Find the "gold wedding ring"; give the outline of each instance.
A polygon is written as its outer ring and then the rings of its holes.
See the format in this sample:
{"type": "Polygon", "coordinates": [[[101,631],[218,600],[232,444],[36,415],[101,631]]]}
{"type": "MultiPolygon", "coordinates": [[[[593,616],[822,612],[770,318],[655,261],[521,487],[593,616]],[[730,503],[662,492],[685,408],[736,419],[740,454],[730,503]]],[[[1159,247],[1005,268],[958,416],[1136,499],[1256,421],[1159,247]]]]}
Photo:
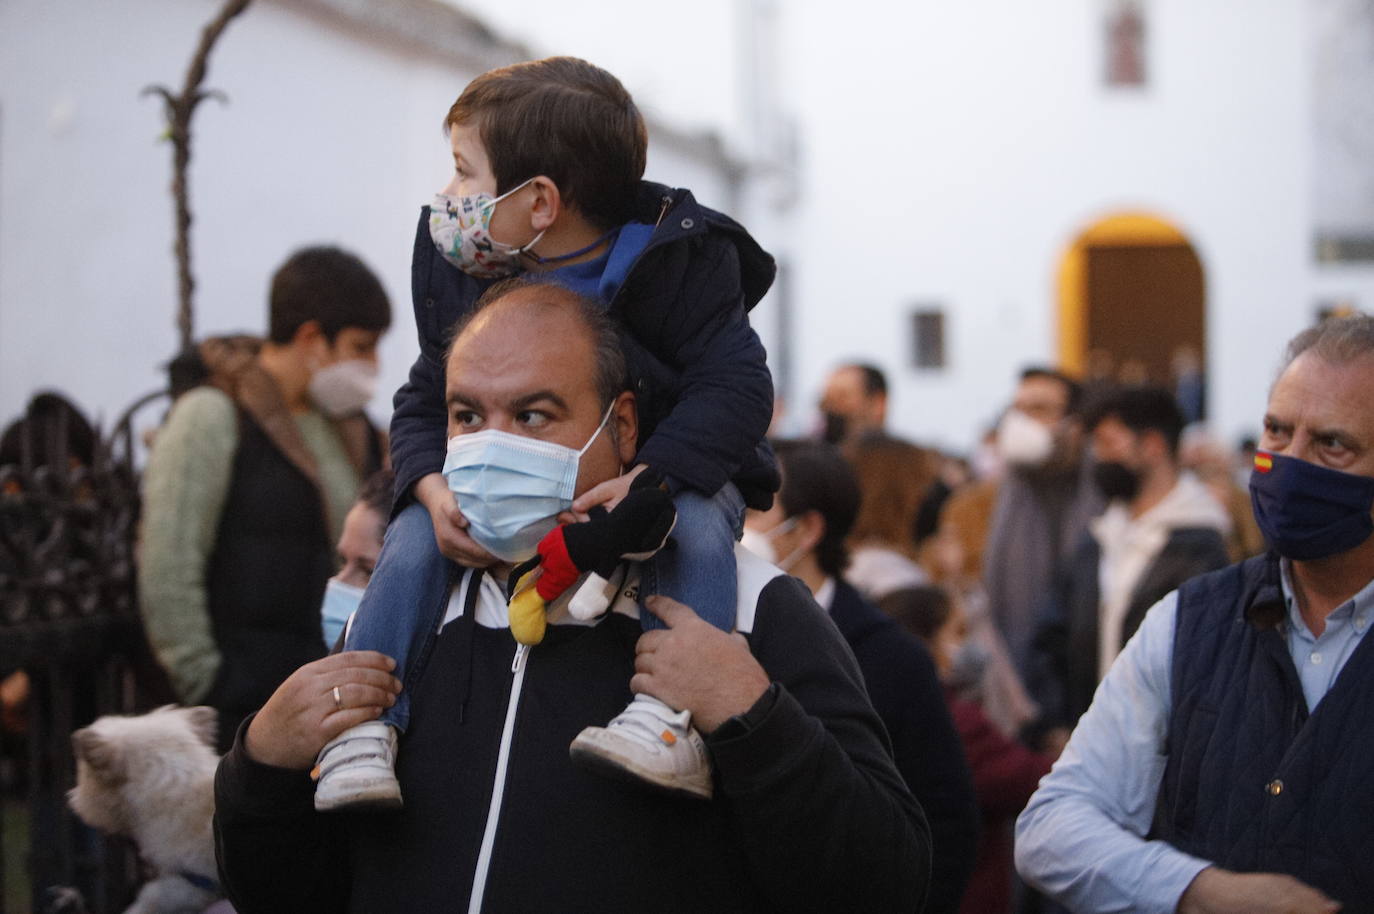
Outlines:
{"type": "Polygon", "coordinates": [[[340,688],[336,685],[332,690],[333,699],[337,710],[341,711],[343,708],[341,698],[340,688]]]}

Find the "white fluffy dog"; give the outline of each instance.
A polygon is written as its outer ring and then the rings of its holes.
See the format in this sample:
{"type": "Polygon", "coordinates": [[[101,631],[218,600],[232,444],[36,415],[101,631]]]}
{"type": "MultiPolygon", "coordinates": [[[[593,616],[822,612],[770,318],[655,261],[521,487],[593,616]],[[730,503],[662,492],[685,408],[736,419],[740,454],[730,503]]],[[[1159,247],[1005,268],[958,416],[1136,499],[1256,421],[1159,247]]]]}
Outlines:
{"type": "Polygon", "coordinates": [[[213,749],[216,730],[216,711],[207,707],[180,708],[168,705],[141,716],[105,716],[71,735],[77,763],[77,784],[68,794],[69,806],[87,825],[105,832],[133,837],[142,857],[155,873],[124,914],[200,914],[219,897],[212,833],[213,777],[219,760],[213,749]]]}

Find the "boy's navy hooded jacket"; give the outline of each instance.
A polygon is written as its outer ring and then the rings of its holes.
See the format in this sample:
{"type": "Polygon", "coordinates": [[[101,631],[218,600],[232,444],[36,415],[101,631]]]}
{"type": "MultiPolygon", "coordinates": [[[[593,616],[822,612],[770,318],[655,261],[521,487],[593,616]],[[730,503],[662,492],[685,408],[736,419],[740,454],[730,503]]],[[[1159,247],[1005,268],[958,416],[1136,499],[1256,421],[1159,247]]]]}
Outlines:
{"type": "MultiPolygon", "coordinates": [[[[775,262],[736,221],[698,204],[690,192],[641,181],[634,219],[654,226],[653,234],[608,305],[620,328],[640,418],[640,450],[635,460],[662,471],[674,489],[691,488],[709,496],[734,480],[748,506],[767,509],[779,483],[775,462],[764,439],[772,414],[773,389],[762,344],[748,322],[747,311],[763,297],[775,276],[775,262]]],[[[453,325],[494,281],[474,278],[455,268],[439,254],[429,235],[427,206],[419,220],[412,262],[412,295],[421,351],[406,382],[395,395],[390,441],[399,504],[421,477],[441,471],[447,446],[443,359],[453,325]]]]}

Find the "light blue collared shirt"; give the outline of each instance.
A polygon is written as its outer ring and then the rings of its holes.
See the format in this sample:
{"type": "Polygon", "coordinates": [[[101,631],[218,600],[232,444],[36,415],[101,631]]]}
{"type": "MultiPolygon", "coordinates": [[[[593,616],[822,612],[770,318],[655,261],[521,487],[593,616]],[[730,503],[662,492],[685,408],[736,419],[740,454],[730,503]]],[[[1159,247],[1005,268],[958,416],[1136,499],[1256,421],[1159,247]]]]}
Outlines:
{"type": "Polygon", "coordinates": [[[1290,565],[1286,560],[1281,563],[1282,588],[1288,612],[1284,630],[1290,654],[1298,671],[1309,713],[1330,689],[1340,672],[1374,619],[1374,581],[1353,598],[1340,606],[1327,617],[1321,637],[1314,637],[1302,618],[1293,594],[1290,565]]]}
{"type": "MultiPolygon", "coordinates": [[[[1177,606],[1176,591],[1153,606],[1096,691],[1092,704],[1079,722],[1065,750],[1018,819],[1016,827],[1016,863],[1022,877],[1075,911],[1173,913],[1185,888],[1210,862],[1184,853],[1161,841],[1146,841],[1167,759],[1164,748],[1171,708],[1170,679],[1177,606]]],[[[1374,619],[1374,580],[1329,616],[1321,637],[1313,636],[1296,608],[1286,559],[1282,564],[1282,589],[1289,611],[1284,633],[1311,710],[1329,690],[1374,619]]]]}

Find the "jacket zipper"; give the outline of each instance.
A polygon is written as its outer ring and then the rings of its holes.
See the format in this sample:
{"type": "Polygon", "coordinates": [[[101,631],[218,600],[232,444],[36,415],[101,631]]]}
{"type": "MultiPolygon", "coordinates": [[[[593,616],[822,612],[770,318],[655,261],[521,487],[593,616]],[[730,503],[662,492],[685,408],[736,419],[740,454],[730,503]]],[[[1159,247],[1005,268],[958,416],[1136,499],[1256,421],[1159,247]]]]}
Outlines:
{"type": "Polygon", "coordinates": [[[482,908],[493,849],[503,801],[513,732],[525,673],[528,650],[527,645],[519,644],[514,655],[511,668],[513,677],[499,750],[491,801],[470,895],[469,914],[479,914],[482,908]]]}

